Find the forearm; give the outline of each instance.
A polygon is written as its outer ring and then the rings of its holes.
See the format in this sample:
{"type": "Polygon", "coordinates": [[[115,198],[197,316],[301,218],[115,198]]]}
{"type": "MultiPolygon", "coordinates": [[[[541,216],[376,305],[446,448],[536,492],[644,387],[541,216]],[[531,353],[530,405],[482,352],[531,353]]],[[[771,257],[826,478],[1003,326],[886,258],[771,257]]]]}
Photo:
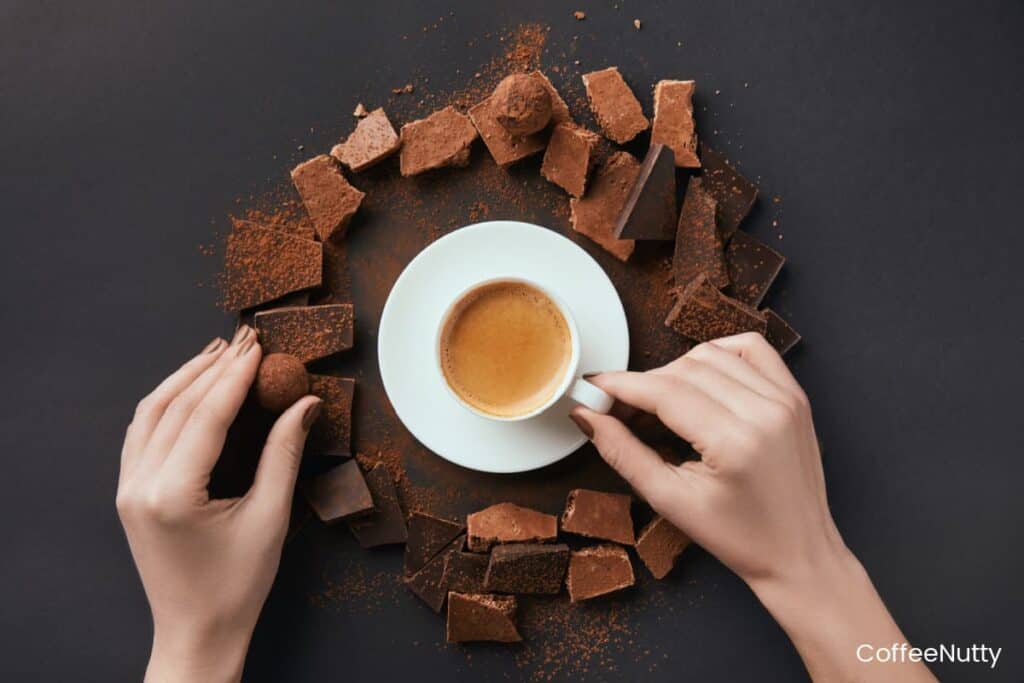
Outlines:
{"type": "Polygon", "coordinates": [[[229,632],[219,633],[213,630],[193,629],[158,629],[154,636],[153,644],[145,678],[146,683],[175,683],[179,681],[208,681],[212,683],[232,683],[240,681],[251,634],[239,632],[229,632]]]}

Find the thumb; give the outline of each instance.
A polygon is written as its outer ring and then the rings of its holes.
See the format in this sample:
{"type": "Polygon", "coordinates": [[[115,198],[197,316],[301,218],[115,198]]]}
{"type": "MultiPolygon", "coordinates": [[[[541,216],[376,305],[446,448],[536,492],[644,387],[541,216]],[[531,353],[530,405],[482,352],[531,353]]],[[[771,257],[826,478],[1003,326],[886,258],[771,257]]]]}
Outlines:
{"type": "Polygon", "coordinates": [[[302,398],[281,414],[271,429],[262,453],[251,492],[251,497],[261,506],[271,506],[286,509],[290,506],[293,492],[307,436],[310,428],[319,415],[323,400],[311,395],[302,398]]]}

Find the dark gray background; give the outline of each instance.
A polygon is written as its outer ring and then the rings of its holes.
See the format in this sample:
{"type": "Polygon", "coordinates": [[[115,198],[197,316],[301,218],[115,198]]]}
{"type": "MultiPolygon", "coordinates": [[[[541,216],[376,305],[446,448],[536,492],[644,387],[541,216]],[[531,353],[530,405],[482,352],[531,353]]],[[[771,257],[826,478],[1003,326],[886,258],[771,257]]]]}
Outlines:
{"type": "MultiPolygon", "coordinates": [[[[527,21],[550,23],[552,44],[583,33],[577,52],[586,69],[615,64],[636,84],[664,77],[695,77],[708,110],[698,120],[702,133],[717,127],[747,171],[761,177],[764,196],[779,195],[787,265],[784,305],[808,341],[792,361],[814,404],[835,517],[910,639],[918,645],[984,643],[1005,648],[997,671],[957,664],[937,669],[948,680],[1022,681],[1020,609],[1024,608],[1021,387],[1024,378],[1021,195],[1024,6],[1020,2],[870,3],[621,3],[464,3],[406,2],[211,3],[7,0],[0,9],[0,272],[2,298],[0,430],[3,456],[0,574],[0,676],[7,680],[128,680],[143,672],[150,637],[149,613],[113,508],[119,442],[135,401],[180,361],[230,325],[207,286],[218,264],[196,249],[221,233],[235,199],[279,180],[297,157],[296,145],[325,150],[348,126],[353,102],[425,74],[437,88],[452,87],[501,50],[495,41],[465,41],[527,21]],[[578,7],[589,14],[580,25],[569,14],[578,7]],[[438,31],[420,29],[445,16],[438,31]]],[[[316,607],[307,597],[324,589],[315,559],[324,541],[315,530],[286,549],[281,575],[258,627],[246,671],[250,680],[392,680],[402,674],[435,681],[523,675],[503,651],[483,649],[471,658],[444,645],[440,620],[403,595],[365,610],[316,607]]],[[[744,586],[713,560],[695,550],[681,578],[663,589],[673,612],[644,611],[634,617],[635,642],[597,678],[702,681],[803,680],[796,654],[744,586]],[[634,653],[648,648],[670,656],[656,669],[634,653]],[[684,588],[691,579],[707,587],[696,604],[684,588]]],[[[349,541],[335,551],[374,570],[398,571],[398,553],[359,553],[349,541]]]]}

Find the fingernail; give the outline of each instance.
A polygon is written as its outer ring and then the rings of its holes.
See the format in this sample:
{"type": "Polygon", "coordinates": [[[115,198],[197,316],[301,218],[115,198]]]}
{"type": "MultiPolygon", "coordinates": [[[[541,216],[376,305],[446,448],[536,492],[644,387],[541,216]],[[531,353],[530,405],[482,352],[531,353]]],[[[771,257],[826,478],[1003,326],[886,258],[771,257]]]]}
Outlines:
{"type": "Polygon", "coordinates": [[[602,373],[598,372],[589,372],[582,375],[583,379],[588,379],[588,380],[602,373]]]}
{"type": "Polygon", "coordinates": [[[242,343],[248,337],[252,330],[248,325],[243,325],[239,327],[234,336],[231,343],[234,347],[242,343]]]}
{"type": "Polygon", "coordinates": [[[236,356],[241,357],[245,355],[255,346],[257,340],[254,336],[244,341],[237,347],[236,356]]]}
{"type": "Polygon", "coordinates": [[[308,432],[319,416],[322,408],[322,400],[318,399],[315,403],[311,404],[306,410],[303,416],[302,423],[303,429],[308,432]]]}
{"type": "Polygon", "coordinates": [[[569,414],[570,419],[573,421],[580,430],[588,439],[592,439],[594,434],[592,426],[581,416],[574,412],[569,414]]]}
{"type": "Polygon", "coordinates": [[[202,354],[207,354],[212,353],[220,349],[224,343],[224,340],[219,337],[215,338],[203,349],[202,354]]]}

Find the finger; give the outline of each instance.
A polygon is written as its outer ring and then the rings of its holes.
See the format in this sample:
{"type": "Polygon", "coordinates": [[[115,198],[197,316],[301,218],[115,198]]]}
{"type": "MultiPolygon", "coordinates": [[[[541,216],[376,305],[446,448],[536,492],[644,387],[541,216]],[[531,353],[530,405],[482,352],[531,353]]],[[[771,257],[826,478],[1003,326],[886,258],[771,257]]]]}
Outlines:
{"type": "Polygon", "coordinates": [[[652,371],[652,373],[672,375],[684,383],[694,386],[712,398],[738,417],[748,421],[757,419],[763,412],[765,404],[769,401],[765,397],[711,365],[692,357],[682,357],[671,368],[665,367],[652,371]]]}
{"type": "Polygon", "coordinates": [[[255,504],[269,510],[289,510],[307,436],[310,428],[320,413],[322,401],[314,396],[307,396],[298,401],[281,415],[272,428],[262,453],[253,485],[248,496],[255,504]]]}
{"type": "Polygon", "coordinates": [[[710,343],[703,343],[694,348],[684,356],[663,367],[672,373],[685,367],[684,359],[689,358],[706,364],[749,388],[769,400],[780,400],[785,398],[784,390],[764,375],[756,368],[747,361],[736,354],[710,343]]]}
{"type": "Polygon", "coordinates": [[[803,396],[803,390],[791,373],[781,357],[762,335],[752,332],[717,339],[710,343],[734,353],[748,362],[776,384],[792,392],[796,391],[798,396],[803,396]]]}

